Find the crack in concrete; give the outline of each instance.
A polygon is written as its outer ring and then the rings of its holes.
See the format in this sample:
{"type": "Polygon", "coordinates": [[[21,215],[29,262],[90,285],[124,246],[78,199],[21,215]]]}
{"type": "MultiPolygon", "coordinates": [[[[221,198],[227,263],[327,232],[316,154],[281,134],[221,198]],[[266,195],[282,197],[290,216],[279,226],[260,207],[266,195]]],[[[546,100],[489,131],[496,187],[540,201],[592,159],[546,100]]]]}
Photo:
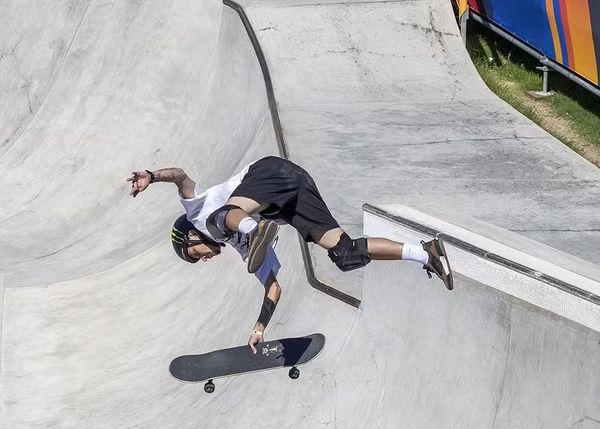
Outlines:
{"type": "Polygon", "coordinates": [[[11,50],[10,52],[6,52],[0,51],[0,63],[4,57],[12,57],[16,58],[15,53],[16,50],[20,42],[17,42],[11,50]]]}
{"type": "Polygon", "coordinates": [[[351,46],[350,48],[343,50],[327,50],[326,53],[344,54],[352,52],[353,53],[358,53],[359,51],[357,47],[355,46],[351,46]]]}
{"type": "Polygon", "coordinates": [[[377,145],[371,144],[367,146],[371,149],[380,148],[399,147],[422,146],[442,144],[468,142],[483,142],[491,142],[510,141],[514,139],[513,137],[504,137],[500,138],[489,138],[461,139],[447,139],[434,141],[414,143],[391,143],[387,145],[377,145]]]}
{"type": "Polygon", "coordinates": [[[569,428],[573,428],[586,421],[589,421],[600,424],[600,420],[587,416],[584,413],[584,416],[580,419],[571,425],[569,428]]]}
{"type": "Polygon", "coordinates": [[[258,32],[266,31],[270,30],[279,31],[276,27],[270,26],[272,27],[266,27],[256,30],[258,32]]]}
{"type": "Polygon", "coordinates": [[[337,428],[337,416],[338,396],[338,390],[337,381],[335,377],[336,376],[332,374],[334,382],[335,397],[334,408],[334,428],[338,429],[337,428]]]}
{"type": "Polygon", "coordinates": [[[30,114],[34,114],[31,101],[31,95],[29,90],[31,83],[32,77],[29,77],[26,81],[25,85],[24,85],[19,88],[27,90],[26,91],[27,99],[28,103],[28,107],[30,114]]]}
{"type": "Polygon", "coordinates": [[[496,423],[499,411],[502,404],[502,399],[505,391],[506,383],[508,368],[510,360],[510,355],[512,340],[512,316],[510,320],[509,320],[507,348],[506,352],[505,365],[503,372],[501,384],[498,399],[495,403],[496,405],[493,419],[492,424],[492,428],[496,428],[496,423]]]}
{"type": "Polygon", "coordinates": [[[55,251],[48,254],[37,257],[30,260],[31,261],[37,261],[54,255],[73,246],[73,245],[77,243],[72,243],[59,249],[55,251]]]}
{"type": "Polygon", "coordinates": [[[69,3],[68,8],[67,15],[71,15],[72,12],[75,8],[75,4],[74,0],[71,0],[69,3]]]}
{"type": "MultiPolygon", "coordinates": [[[[83,22],[87,14],[91,0],[86,4],[86,5],[80,21],[78,24],[76,29],[64,55],[61,63],[54,75],[53,80],[49,83],[48,88],[45,95],[39,104],[37,108],[36,113],[40,109],[48,97],[54,85],[57,80],[68,56],[73,44],[79,33],[83,22]]],[[[4,151],[8,150],[20,137],[29,127],[31,124],[35,115],[32,114],[26,124],[22,129],[17,137],[13,140],[11,144],[7,144],[3,147],[4,151]]],[[[13,49],[11,55],[17,49],[18,42],[13,49]]],[[[31,111],[31,105],[30,108],[31,111]]]]}
{"type": "MultiPolygon", "coordinates": [[[[443,36],[450,36],[450,34],[441,32],[441,31],[435,29],[434,14],[430,6],[429,11],[429,20],[430,28],[426,28],[420,27],[426,34],[433,34],[438,43],[441,48],[443,53],[447,55],[447,48],[443,36]]],[[[444,58],[447,56],[445,55],[444,58]]]]}

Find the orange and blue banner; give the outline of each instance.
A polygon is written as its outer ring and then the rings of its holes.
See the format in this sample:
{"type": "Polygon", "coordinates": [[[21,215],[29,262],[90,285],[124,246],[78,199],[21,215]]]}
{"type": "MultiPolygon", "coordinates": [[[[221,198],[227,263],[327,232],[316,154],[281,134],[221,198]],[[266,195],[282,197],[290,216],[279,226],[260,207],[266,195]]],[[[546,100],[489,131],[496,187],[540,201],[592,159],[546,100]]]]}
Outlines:
{"type": "Polygon", "coordinates": [[[464,14],[468,9],[468,0],[457,0],[458,10],[459,17],[461,17],[462,18],[464,14]]]}
{"type": "Polygon", "coordinates": [[[550,58],[594,84],[599,86],[600,68],[600,0],[468,0],[468,7],[473,10],[550,58]]]}

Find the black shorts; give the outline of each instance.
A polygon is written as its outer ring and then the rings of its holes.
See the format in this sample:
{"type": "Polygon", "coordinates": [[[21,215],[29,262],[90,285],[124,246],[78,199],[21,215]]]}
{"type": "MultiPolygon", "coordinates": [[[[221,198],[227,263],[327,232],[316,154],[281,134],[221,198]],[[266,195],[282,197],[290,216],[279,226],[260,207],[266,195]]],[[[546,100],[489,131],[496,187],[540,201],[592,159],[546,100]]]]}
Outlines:
{"type": "Polygon", "coordinates": [[[266,209],[260,212],[261,216],[269,219],[282,220],[291,225],[299,232],[305,241],[318,243],[325,232],[339,227],[338,222],[334,219],[322,198],[313,179],[304,169],[288,160],[274,156],[270,156],[261,159],[252,165],[240,184],[231,195],[249,198],[262,205],[269,205],[266,209]]]}

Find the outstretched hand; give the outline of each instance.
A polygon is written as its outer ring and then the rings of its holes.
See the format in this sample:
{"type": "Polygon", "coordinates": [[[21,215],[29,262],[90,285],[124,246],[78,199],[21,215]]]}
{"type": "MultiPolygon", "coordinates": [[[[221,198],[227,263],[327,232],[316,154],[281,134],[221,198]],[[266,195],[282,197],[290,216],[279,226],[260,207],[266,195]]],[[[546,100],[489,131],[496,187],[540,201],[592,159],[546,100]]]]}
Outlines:
{"type": "Polygon", "coordinates": [[[142,192],[149,186],[151,178],[147,172],[143,171],[136,171],[132,172],[132,176],[127,179],[127,181],[131,182],[131,188],[130,195],[135,198],[140,192],[142,192]]]}

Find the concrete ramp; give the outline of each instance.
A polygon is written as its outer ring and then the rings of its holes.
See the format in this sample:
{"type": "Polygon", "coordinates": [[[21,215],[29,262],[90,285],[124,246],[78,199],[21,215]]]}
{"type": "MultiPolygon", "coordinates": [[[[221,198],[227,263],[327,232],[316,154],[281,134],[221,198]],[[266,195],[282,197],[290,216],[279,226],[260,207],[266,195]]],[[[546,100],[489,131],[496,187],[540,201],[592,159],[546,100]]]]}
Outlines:
{"type": "Polygon", "coordinates": [[[403,206],[367,207],[365,213],[365,231],[369,236],[378,235],[408,241],[416,235],[427,235],[426,231],[443,236],[453,266],[457,288],[450,294],[428,285],[418,267],[389,264],[366,270],[364,307],[361,319],[366,331],[375,338],[371,363],[377,368],[364,368],[363,372],[371,371],[370,385],[377,385],[382,413],[382,427],[392,427],[390,416],[408,427],[597,427],[600,408],[595,398],[600,393],[599,362],[589,357],[599,352],[600,346],[598,296],[579,298],[549,282],[550,273],[574,280],[571,285],[584,285],[597,292],[600,285],[596,266],[537,244],[537,248],[548,252],[545,257],[556,263],[544,265],[543,258],[519,252],[536,243],[482,223],[447,215],[447,220],[440,220],[431,215],[433,211],[421,212],[403,206]],[[584,319],[596,329],[585,328],[565,318],[557,316],[556,312],[569,312],[582,323],[584,319]],[[558,274],[559,265],[566,260],[574,272],[558,274]],[[499,240],[481,239],[483,231],[499,240]],[[511,250],[511,243],[518,243],[519,248],[511,250]],[[527,264],[530,271],[521,270],[527,264]],[[504,287],[513,294],[504,293],[504,287]]]}
{"type": "MultiPolygon", "coordinates": [[[[400,228],[392,219],[362,213],[365,202],[386,211],[391,203],[414,207],[425,202],[496,229],[498,236],[479,231],[492,243],[516,234],[566,253],[559,267],[587,278],[586,283],[572,285],[595,295],[595,264],[600,263],[600,172],[493,96],[481,82],[462,47],[449,3],[444,0],[353,2],[246,1],[242,3],[271,73],[274,97],[269,100],[254,45],[236,11],[218,1],[123,2],[72,0],[49,4],[6,2],[0,6],[0,190],[0,273],[1,354],[0,367],[0,428],[120,428],[373,427],[596,427],[600,421],[599,334],[595,324],[599,306],[585,304],[585,320],[576,318],[577,307],[549,308],[511,295],[521,284],[495,280],[496,287],[459,269],[454,292],[448,292],[413,262],[372,263],[363,271],[347,275],[334,270],[321,249],[311,248],[318,279],[363,301],[358,310],[309,286],[295,230],[284,226],[276,249],[283,267],[278,277],[284,293],[266,334],[271,338],[321,332],[327,337],[326,350],[293,381],[282,370],[217,381],[217,392],[208,396],[199,384],[180,383],[167,373],[173,357],[245,343],[261,307],[263,289],[231,250],[208,264],[187,265],[174,256],[169,239],[170,224],[182,211],[173,185],[159,184],[132,200],[125,179],[132,170],[181,166],[203,187],[222,182],[253,159],[278,152],[282,136],[292,159],[311,171],[334,215],[351,234],[395,236],[400,228]],[[269,106],[278,108],[282,130],[274,124],[269,106]],[[375,219],[383,229],[372,230],[375,219]]],[[[453,224],[442,216],[431,216],[443,224],[453,224]]],[[[527,257],[539,256],[516,246],[527,257]]],[[[412,236],[427,239],[427,230],[412,236]]]]}

